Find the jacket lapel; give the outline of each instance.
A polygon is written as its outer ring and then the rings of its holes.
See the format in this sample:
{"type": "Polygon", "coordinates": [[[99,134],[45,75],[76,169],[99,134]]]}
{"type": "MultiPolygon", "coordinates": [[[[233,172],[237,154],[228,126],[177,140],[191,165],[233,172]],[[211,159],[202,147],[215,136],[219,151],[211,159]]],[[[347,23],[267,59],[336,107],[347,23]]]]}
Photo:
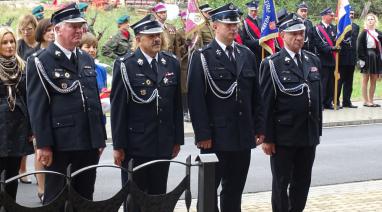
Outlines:
{"type": "Polygon", "coordinates": [[[69,60],[61,49],[53,43],[48,47],[48,51],[53,55],[54,55],[54,58],[60,62],[56,63],[68,70],[74,73],[77,73],[77,69],[75,65],[69,60]]]}
{"type": "Polygon", "coordinates": [[[294,60],[291,57],[285,49],[286,48],[283,48],[280,53],[281,53],[282,58],[286,58],[283,60],[285,61],[285,65],[287,65],[289,69],[290,70],[295,74],[301,78],[303,79],[304,78],[303,74],[302,74],[294,60]]]}
{"type": "Polygon", "coordinates": [[[309,63],[310,65],[309,57],[305,54],[304,54],[302,50],[302,56],[301,60],[302,58],[303,70],[303,76],[305,80],[306,80],[309,74],[310,70],[309,67],[310,69],[309,63]]]}
{"type": "Polygon", "coordinates": [[[237,72],[237,76],[240,76],[240,74],[242,71],[244,64],[245,60],[244,62],[244,56],[243,58],[242,53],[237,46],[237,44],[235,44],[235,56],[236,64],[237,72]]]}
{"type": "Polygon", "coordinates": [[[216,41],[215,38],[211,44],[212,45],[212,49],[216,51],[215,54],[216,54],[216,58],[222,66],[228,70],[234,75],[236,75],[236,67],[234,67],[233,63],[231,63],[226,53],[225,52],[216,41]]]}
{"type": "Polygon", "coordinates": [[[157,82],[161,82],[165,75],[168,61],[167,61],[162,53],[158,53],[158,69],[157,82]]]}
{"type": "Polygon", "coordinates": [[[136,52],[136,55],[138,67],[140,67],[141,72],[149,78],[155,82],[157,82],[157,73],[154,73],[154,72],[151,67],[146,58],[143,54],[139,48],[138,48],[136,52]]]}

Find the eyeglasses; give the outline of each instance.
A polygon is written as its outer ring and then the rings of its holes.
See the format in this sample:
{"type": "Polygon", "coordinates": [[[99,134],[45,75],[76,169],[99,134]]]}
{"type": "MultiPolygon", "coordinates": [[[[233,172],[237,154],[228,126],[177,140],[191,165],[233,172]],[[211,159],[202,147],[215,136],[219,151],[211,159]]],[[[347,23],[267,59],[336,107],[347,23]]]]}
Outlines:
{"type": "Polygon", "coordinates": [[[30,32],[34,29],[31,27],[27,28],[23,28],[19,30],[22,32],[30,32]]]}

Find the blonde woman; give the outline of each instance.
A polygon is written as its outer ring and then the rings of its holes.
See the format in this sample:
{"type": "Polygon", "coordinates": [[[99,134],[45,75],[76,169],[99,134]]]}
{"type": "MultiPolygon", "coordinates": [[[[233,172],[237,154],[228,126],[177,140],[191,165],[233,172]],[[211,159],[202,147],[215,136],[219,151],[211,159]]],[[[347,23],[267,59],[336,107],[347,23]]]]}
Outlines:
{"type": "MultiPolygon", "coordinates": [[[[23,61],[16,53],[16,41],[15,36],[11,29],[6,27],[1,27],[0,30],[0,115],[0,172],[5,170],[7,179],[17,175],[19,170],[21,157],[33,153],[31,130],[28,118],[26,102],[25,77],[24,69],[25,65],[23,61]]],[[[6,186],[6,190],[11,197],[15,199],[17,191],[18,182],[13,182],[6,186]]]]}
{"type": "Polygon", "coordinates": [[[371,13],[366,16],[364,23],[365,28],[361,33],[358,39],[358,54],[359,64],[361,68],[362,78],[362,95],[365,107],[380,107],[379,104],[374,103],[374,95],[376,87],[376,82],[378,78],[379,74],[382,74],[382,33],[375,28],[378,26],[378,19],[376,15],[371,13]]]}

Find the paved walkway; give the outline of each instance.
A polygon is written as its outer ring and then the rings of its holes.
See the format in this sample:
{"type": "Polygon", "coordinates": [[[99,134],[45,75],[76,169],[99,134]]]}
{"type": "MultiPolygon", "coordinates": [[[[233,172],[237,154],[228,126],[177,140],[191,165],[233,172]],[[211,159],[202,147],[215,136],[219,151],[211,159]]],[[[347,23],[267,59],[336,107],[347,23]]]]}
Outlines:
{"type": "MultiPolygon", "coordinates": [[[[373,108],[367,107],[362,106],[362,102],[353,102],[353,104],[358,106],[358,108],[354,109],[349,108],[345,108],[337,110],[325,110],[323,113],[323,127],[330,127],[352,125],[368,124],[377,123],[382,123],[382,107],[377,108],[373,108]]],[[[185,135],[190,137],[194,135],[194,133],[190,122],[185,122],[184,131],[185,129],[185,135]]],[[[110,120],[108,116],[107,127],[108,138],[111,138],[110,124],[110,120]]],[[[377,100],[376,103],[382,105],[382,100],[377,100]]]]}
{"type": "MultiPolygon", "coordinates": [[[[327,186],[311,187],[306,207],[304,211],[309,212],[382,212],[382,180],[375,181],[370,181],[327,186]]],[[[243,194],[242,206],[243,212],[271,212],[271,192],[261,192],[257,193],[243,194]]],[[[178,203],[174,212],[185,212],[187,211],[183,200],[180,200],[178,203]]],[[[193,199],[190,212],[196,212],[196,199],[193,199]]]]}

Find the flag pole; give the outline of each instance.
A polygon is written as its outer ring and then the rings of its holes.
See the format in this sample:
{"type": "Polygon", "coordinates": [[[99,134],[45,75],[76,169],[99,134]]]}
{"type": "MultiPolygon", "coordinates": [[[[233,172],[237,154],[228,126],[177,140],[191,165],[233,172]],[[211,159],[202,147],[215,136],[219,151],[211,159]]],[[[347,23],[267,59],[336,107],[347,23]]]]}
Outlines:
{"type": "MultiPolygon", "coordinates": [[[[262,52],[261,50],[261,56],[262,60],[263,60],[265,56],[265,52],[264,48],[261,48],[262,52]]],[[[260,62],[261,62],[261,61],[260,60],[260,62]]]]}
{"type": "Polygon", "coordinates": [[[339,65],[339,54],[340,53],[336,52],[336,56],[334,76],[334,81],[335,79],[334,86],[334,100],[333,98],[334,105],[334,109],[337,110],[338,110],[338,105],[337,107],[338,101],[337,103],[338,93],[338,81],[340,78],[339,71],[338,73],[339,65]]]}

